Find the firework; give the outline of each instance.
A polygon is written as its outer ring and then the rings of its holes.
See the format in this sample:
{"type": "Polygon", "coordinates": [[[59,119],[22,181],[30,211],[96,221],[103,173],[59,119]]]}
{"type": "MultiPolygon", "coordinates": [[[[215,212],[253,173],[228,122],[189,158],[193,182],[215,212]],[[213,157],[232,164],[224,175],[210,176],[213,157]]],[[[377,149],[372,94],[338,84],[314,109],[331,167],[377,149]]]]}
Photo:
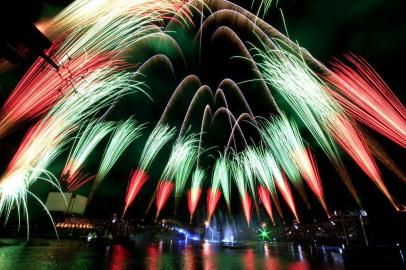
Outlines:
{"type": "Polygon", "coordinates": [[[130,118],[125,121],[118,123],[114,131],[106,148],[98,171],[96,176],[91,190],[89,194],[89,201],[93,196],[96,189],[101,182],[107,175],[114,165],[118,159],[123,153],[128,146],[141,135],[142,126],[139,126],[136,121],[130,118]]]}
{"type": "Polygon", "coordinates": [[[36,117],[46,112],[54,102],[72,88],[77,86],[94,71],[101,68],[116,67],[122,69],[128,66],[123,62],[123,58],[120,53],[136,42],[159,31],[156,29],[165,17],[176,14],[186,22],[190,20],[187,5],[181,0],[154,1],[150,0],[136,1],[111,1],[77,0],[55,17],[45,30],[54,42],[52,47],[46,52],[58,66],[58,70],[54,70],[48,67],[44,59],[37,60],[17,85],[3,106],[0,112],[0,137],[4,136],[22,122],[36,117]]]}
{"type": "Polygon", "coordinates": [[[330,91],[334,96],[346,109],[354,118],[374,129],[403,147],[406,147],[406,109],[388,86],[371,66],[363,59],[354,55],[346,55],[346,58],[352,63],[355,68],[349,66],[338,60],[333,63],[333,74],[326,76],[326,80],[331,83],[335,91],[330,91]]]}
{"type": "Polygon", "coordinates": [[[261,148],[255,149],[251,147],[247,147],[243,153],[243,159],[245,164],[244,169],[247,176],[247,171],[250,174],[254,174],[261,184],[265,186],[270,193],[273,201],[278,212],[282,218],[282,211],[280,207],[275,184],[273,180],[272,175],[266,163],[266,156],[265,151],[261,148]]]}
{"type": "Polygon", "coordinates": [[[201,195],[202,190],[201,186],[203,181],[204,181],[205,176],[205,172],[201,169],[196,169],[193,174],[192,177],[191,188],[188,190],[187,195],[188,203],[188,207],[190,215],[190,224],[192,220],[192,219],[201,195]]]}
{"type": "Polygon", "coordinates": [[[273,224],[275,224],[275,223],[272,210],[272,206],[271,201],[270,194],[269,190],[265,187],[261,185],[259,185],[258,188],[258,194],[268,214],[271,219],[273,224]]]}
{"type": "Polygon", "coordinates": [[[28,188],[37,180],[43,179],[51,183],[55,183],[55,177],[50,173],[46,169],[59,154],[60,154],[72,135],[84,120],[108,105],[117,98],[141,88],[139,83],[133,82],[129,83],[129,74],[123,73],[117,73],[113,75],[107,70],[98,70],[93,73],[65,96],[50,110],[48,114],[29,130],[2,177],[0,181],[0,192],[1,200],[0,211],[10,212],[13,205],[17,204],[18,210],[21,202],[26,210],[26,200],[27,194],[36,195],[29,193],[28,188]]]}
{"type": "MultiPolygon", "coordinates": [[[[313,192],[319,200],[326,212],[328,213],[325,201],[321,182],[314,159],[309,150],[306,150],[302,138],[296,125],[288,120],[286,116],[283,115],[279,118],[275,118],[265,126],[266,131],[262,133],[264,138],[269,145],[270,149],[274,155],[281,164],[283,168],[288,174],[289,177],[295,177],[296,181],[300,181],[300,176],[296,175],[298,171],[301,174],[313,192]]],[[[279,173],[279,169],[276,168],[274,164],[270,167],[276,169],[273,171],[276,182],[282,184],[283,182],[279,173]],[[276,178],[275,173],[277,173],[279,179],[276,178]]],[[[269,162],[274,163],[272,156],[270,156],[269,162]]],[[[286,189],[286,192],[291,192],[286,189]]]]}
{"type": "Polygon", "coordinates": [[[157,207],[156,220],[158,219],[160,212],[164,206],[169,197],[169,196],[172,191],[174,187],[174,185],[171,181],[167,181],[163,180],[165,181],[159,181],[157,189],[156,204],[157,207]]]}
{"type": "Polygon", "coordinates": [[[235,161],[231,163],[231,169],[233,177],[234,180],[239,191],[242,204],[245,217],[248,224],[249,226],[251,216],[251,212],[252,200],[247,190],[248,190],[247,186],[247,182],[245,178],[243,167],[243,163],[239,160],[235,158],[235,161]]]}
{"type": "Polygon", "coordinates": [[[123,217],[127,210],[146,181],[149,177],[147,171],[149,167],[155,158],[158,153],[166,143],[168,143],[174,135],[175,129],[165,125],[158,124],[151,133],[147,140],[142,152],[139,163],[139,167],[135,170],[131,177],[130,183],[129,183],[125,200],[125,207],[123,213],[123,217]]]}
{"type": "Polygon", "coordinates": [[[175,181],[175,197],[178,199],[181,195],[183,191],[189,176],[195,164],[197,156],[197,149],[198,141],[194,134],[188,136],[180,138],[176,141],[173,147],[168,161],[164,169],[161,179],[169,179],[175,181]]]}
{"type": "Polygon", "coordinates": [[[94,120],[88,123],[87,122],[82,126],[86,126],[82,132],[81,130],[79,137],[75,141],[68,158],[65,166],[62,172],[62,175],[65,181],[67,182],[69,190],[74,190],[78,188],[85,183],[91,180],[93,176],[90,177],[86,176],[80,176],[80,172],[86,159],[87,159],[90,154],[99,143],[108,133],[112,131],[114,125],[112,122],[108,122],[104,123],[97,120],[94,120]]]}
{"type": "Polygon", "coordinates": [[[190,75],[179,84],[167,103],[158,125],[153,130],[144,146],[138,165],[130,174],[126,193],[123,217],[148,179],[150,166],[161,150],[174,137],[175,129],[162,124],[178,106],[187,107],[189,98],[193,95],[182,122],[178,137],[173,143],[169,158],[159,180],[148,209],[156,202],[156,220],[174,190],[175,211],[186,186],[189,213],[191,222],[201,196],[206,171],[203,147],[210,143],[211,125],[220,119],[231,128],[227,143],[212,165],[211,187],[207,191],[207,213],[209,222],[223,193],[230,215],[232,184],[237,187],[246,221],[250,223],[253,205],[258,209],[257,195],[274,223],[274,209],[283,218],[278,196],[281,195],[296,220],[298,215],[290,184],[295,188],[309,209],[310,205],[304,186],[306,184],[328,214],[324,192],[315,157],[310,147],[314,141],[328,158],[358,203],[358,198],[339,153],[342,148],[372,180],[396,208],[398,208],[383,181],[372,154],[403,179],[404,175],[378,145],[365,136],[355,120],[364,123],[405,148],[406,110],[389,88],[365,61],[355,56],[346,56],[354,68],[337,61],[333,65],[333,73],[308,53],[258,17],[261,12],[265,16],[271,7],[272,0],[265,0],[255,3],[259,8],[256,16],[228,1],[149,0],[123,1],[76,0],[66,9],[41,27],[54,43],[45,53],[56,64],[52,70],[43,59],[37,60],[17,85],[0,110],[0,138],[5,136],[24,122],[41,118],[28,132],[0,180],[0,213],[6,213],[6,219],[13,208],[28,217],[27,199],[30,195],[43,204],[28,188],[36,181],[46,181],[60,190],[59,183],[49,170],[55,159],[73,143],[62,174],[69,190],[75,190],[88,181],[95,180],[88,199],[93,197],[96,189],[107,176],[131,142],[140,136],[141,126],[131,119],[115,124],[101,121],[113,106],[104,112],[100,110],[109,105],[120,106],[119,99],[124,95],[141,89],[141,83],[133,80],[133,74],[148,76],[150,66],[161,62],[178,82],[177,71],[191,67],[199,69],[205,47],[202,42],[206,40],[213,41],[223,37],[235,45],[240,57],[250,61],[254,76],[245,80],[258,82],[260,95],[250,97],[229,79],[222,80],[215,94],[194,75],[190,75]],[[99,170],[95,176],[83,173],[85,162],[98,145],[111,131],[111,136],[103,155],[99,170]],[[260,39],[263,49],[246,50],[254,43],[240,39],[239,34],[247,29],[260,39]],[[195,19],[192,14],[201,14],[196,38],[191,47],[181,43],[187,41],[195,19]],[[242,124],[246,119],[260,135],[260,141],[251,143],[242,124]],[[200,141],[195,134],[185,136],[189,126],[200,120],[200,141]],[[249,102],[258,97],[265,97],[268,107],[254,108],[249,102]],[[275,115],[258,126],[256,112],[266,112],[275,115]],[[190,54],[196,50],[199,55],[198,62],[189,63],[190,54]],[[306,143],[302,135],[309,133],[312,137],[306,143]],[[238,138],[246,146],[239,152],[238,138]]]}
{"type": "Polygon", "coordinates": [[[214,189],[212,188],[208,188],[207,193],[207,202],[208,222],[210,222],[212,216],[216,208],[218,202],[221,196],[222,191],[218,188],[214,189]]]}
{"type": "MultiPolygon", "coordinates": [[[[332,161],[335,166],[339,169],[343,167],[340,159],[336,152],[334,145],[330,141],[321,140],[323,134],[328,133],[327,138],[333,137],[340,145],[357,163],[361,168],[377,185],[396,208],[393,200],[382,180],[378,169],[365,142],[362,132],[346,117],[341,106],[328,94],[327,87],[307,65],[301,57],[285,51],[280,48],[275,51],[268,51],[269,55],[260,55],[266,59],[263,68],[268,68],[264,71],[267,81],[276,88],[290,105],[305,124],[332,161]],[[313,120],[309,121],[311,115],[313,120]]],[[[344,179],[354,197],[358,201],[355,191],[349,181],[344,179]]],[[[323,203],[324,199],[319,196],[319,200],[323,203]]],[[[346,173],[340,173],[341,176],[346,176],[346,173]]],[[[309,186],[317,187],[316,183],[309,186]]],[[[302,166],[302,173],[306,171],[302,166]]],[[[321,194],[319,190],[317,193],[321,194]]],[[[287,171],[289,177],[289,171],[287,171]]]]}
{"type": "MultiPolygon", "coordinates": [[[[227,158],[223,155],[220,155],[220,157],[216,159],[214,166],[212,178],[212,182],[211,193],[216,194],[216,196],[214,196],[210,197],[214,200],[215,200],[218,193],[217,192],[219,189],[221,184],[221,190],[222,188],[224,198],[225,198],[228,209],[230,210],[230,195],[231,197],[230,190],[230,185],[229,170],[228,166],[229,166],[227,158]]],[[[216,203],[214,201],[209,203],[210,205],[215,207],[216,203]]]]}

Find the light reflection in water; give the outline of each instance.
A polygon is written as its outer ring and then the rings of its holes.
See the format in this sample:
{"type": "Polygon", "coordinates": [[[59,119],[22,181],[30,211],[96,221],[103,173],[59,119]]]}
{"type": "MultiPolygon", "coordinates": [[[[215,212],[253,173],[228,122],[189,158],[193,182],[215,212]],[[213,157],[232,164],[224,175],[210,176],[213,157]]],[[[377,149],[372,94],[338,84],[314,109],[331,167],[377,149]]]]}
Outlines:
{"type": "Polygon", "coordinates": [[[275,255],[271,256],[271,252],[269,243],[267,241],[264,246],[264,253],[265,257],[263,260],[263,269],[267,269],[278,270],[280,269],[280,264],[279,260],[275,255]]]}
{"type": "Polygon", "coordinates": [[[287,268],[287,270],[310,270],[310,267],[307,261],[298,261],[296,262],[290,263],[287,268]]]}
{"type": "Polygon", "coordinates": [[[205,241],[202,246],[202,255],[203,269],[206,270],[213,270],[217,269],[216,255],[211,245],[208,241],[205,241]]]}
{"type": "Polygon", "coordinates": [[[251,248],[250,248],[246,250],[243,259],[244,265],[244,269],[249,270],[255,270],[255,257],[254,250],[251,248]]]}
{"type": "Polygon", "coordinates": [[[299,260],[302,261],[303,259],[303,255],[302,246],[300,245],[297,246],[298,250],[299,260]]]}
{"type": "Polygon", "coordinates": [[[31,269],[43,269],[47,270],[62,269],[107,269],[111,270],[142,269],[156,270],[161,269],[180,269],[193,270],[202,269],[206,270],[227,269],[239,269],[306,270],[315,269],[324,270],[329,269],[340,270],[344,269],[343,264],[336,261],[324,260],[323,257],[328,257],[331,249],[325,248],[325,254],[319,249],[312,247],[315,251],[314,256],[309,256],[309,245],[294,245],[294,253],[291,252],[292,245],[263,243],[246,248],[224,248],[219,245],[208,242],[198,243],[178,244],[177,240],[171,244],[167,242],[148,243],[136,245],[107,245],[97,244],[91,245],[77,240],[66,240],[57,242],[54,240],[40,240],[26,245],[16,246],[5,246],[0,248],[0,270],[31,269]]]}
{"type": "Polygon", "coordinates": [[[111,255],[109,265],[109,269],[112,270],[120,270],[125,269],[126,264],[130,258],[131,254],[130,253],[127,249],[120,245],[113,245],[111,248],[111,255]]]}
{"type": "Polygon", "coordinates": [[[193,247],[192,245],[188,245],[185,247],[183,259],[184,259],[184,269],[187,270],[194,270],[196,269],[196,265],[194,252],[193,247]]]}
{"type": "Polygon", "coordinates": [[[147,252],[146,265],[148,270],[158,270],[160,254],[161,247],[159,250],[158,247],[156,245],[152,245],[147,248],[147,252]]]}

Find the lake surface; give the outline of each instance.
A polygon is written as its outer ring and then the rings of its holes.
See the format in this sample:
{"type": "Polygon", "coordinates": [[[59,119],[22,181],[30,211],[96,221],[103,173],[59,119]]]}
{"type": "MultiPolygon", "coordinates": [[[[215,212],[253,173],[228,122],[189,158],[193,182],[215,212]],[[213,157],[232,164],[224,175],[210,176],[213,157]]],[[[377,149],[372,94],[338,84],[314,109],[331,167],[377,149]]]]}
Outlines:
{"type": "Polygon", "coordinates": [[[25,244],[5,246],[0,246],[0,269],[4,270],[69,269],[109,269],[113,270],[132,269],[187,269],[191,270],[198,269],[210,270],[219,269],[246,269],[305,270],[309,269],[330,270],[339,270],[344,269],[343,264],[331,257],[331,251],[337,251],[337,249],[324,246],[304,246],[289,244],[277,244],[259,243],[251,247],[242,249],[231,249],[207,242],[203,243],[171,242],[165,243],[161,242],[135,245],[126,245],[114,244],[110,245],[90,244],[80,240],[50,240],[34,239],[25,244]]]}

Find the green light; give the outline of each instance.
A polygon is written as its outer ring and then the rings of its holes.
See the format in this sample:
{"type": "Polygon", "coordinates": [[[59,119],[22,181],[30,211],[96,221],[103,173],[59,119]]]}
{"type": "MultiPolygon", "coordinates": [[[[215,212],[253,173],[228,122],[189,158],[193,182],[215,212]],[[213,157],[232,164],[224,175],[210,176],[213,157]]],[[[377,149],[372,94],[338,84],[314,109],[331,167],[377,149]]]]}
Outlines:
{"type": "Polygon", "coordinates": [[[263,228],[259,229],[259,237],[263,239],[261,240],[269,239],[270,235],[270,232],[266,229],[268,228],[263,228]]]}

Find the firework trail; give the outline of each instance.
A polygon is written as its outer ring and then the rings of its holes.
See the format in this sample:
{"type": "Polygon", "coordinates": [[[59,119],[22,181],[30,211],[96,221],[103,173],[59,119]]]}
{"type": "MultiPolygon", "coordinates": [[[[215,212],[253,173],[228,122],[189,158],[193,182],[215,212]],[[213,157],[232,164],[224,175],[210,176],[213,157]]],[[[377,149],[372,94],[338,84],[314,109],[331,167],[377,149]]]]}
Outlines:
{"type": "Polygon", "coordinates": [[[114,126],[114,122],[101,122],[98,120],[92,120],[94,121],[84,123],[82,127],[86,126],[82,131],[81,129],[79,136],[75,140],[70,152],[65,166],[61,174],[64,181],[68,184],[67,188],[71,191],[75,190],[81,186],[85,183],[91,180],[94,176],[81,175],[81,171],[84,163],[90,154],[105,136],[113,130],[114,126]]]}
{"type": "Polygon", "coordinates": [[[258,185],[258,193],[259,197],[263,204],[266,211],[271,219],[272,222],[275,226],[275,223],[272,210],[272,206],[271,201],[270,194],[269,190],[265,187],[261,185],[258,185]]]}
{"type": "Polygon", "coordinates": [[[89,201],[93,198],[95,191],[102,181],[107,175],[119,158],[130,144],[135,140],[141,136],[141,132],[142,126],[138,125],[136,121],[130,118],[125,121],[118,123],[112,135],[103,155],[101,163],[98,171],[94,180],[93,185],[89,194],[89,201]]]}
{"type": "Polygon", "coordinates": [[[37,179],[43,179],[56,185],[54,181],[55,177],[50,173],[46,169],[59,154],[60,154],[72,135],[84,120],[110,104],[115,98],[120,97],[140,89],[140,85],[135,82],[130,82],[129,78],[130,74],[122,73],[118,73],[112,76],[109,70],[98,70],[92,74],[85,80],[80,83],[79,87],[73,90],[56,104],[43,119],[40,120],[26,135],[16,153],[7,168],[0,181],[0,211],[8,214],[15,204],[19,210],[21,202],[23,208],[27,210],[26,201],[27,194],[34,196],[28,189],[37,179]],[[40,175],[44,174],[45,178],[40,175]]]}
{"type": "Polygon", "coordinates": [[[265,156],[265,161],[268,166],[273,179],[275,182],[276,186],[281,193],[283,197],[288,205],[296,220],[299,220],[296,209],[293,197],[290,188],[289,183],[284,174],[280,168],[277,164],[275,158],[270,154],[272,153],[267,152],[265,156]]]}
{"type": "Polygon", "coordinates": [[[19,123],[38,117],[50,109],[50,107],[68,91],[79,84],[81,80],[92,72],[104,66],[104,64],[109,58],[109,54],[100,55],[87,62],[87,56],[83,54],[74,59],[65,65],[61,67],[59,71],[52,70],[46,66],[46,62],[42,58],[37,60],[23,77],[9,96],[0,111],[0,137],[4,136],[17,127],[19,123]]]}
{"type": "Polygon", "coordinates": [[[384,194],[392,204],[394,208],[398,210],[398,207],[395,202],[383,181],[378,167],[373,158],[366,141],[363,136],[360,130],[354,127],[356,123],[351,123],[349,119],[343,115],[337,115],[334,122],[332,120],[330,130],[333,135],[343,148],[365,172],[384,194]]]}
{"type": "MultiPolygon", "coordinates": [[[[366,144],[362,133],[350,119],[345,115],[344,110],[337,101],[328,94],[327,87],[307,65],[301,57],[288,52],[282,51],[280,48],[276,51],[268,51],[269,55],[263,56],[266,64],[262,68],[267,67],[266,74],[266,80],[276,88],[291,106],[313,135],[320,145],[342,176],[346,177],[347,174],[343,167],[332,140],[333,139],[329,139],[330,143],[320,139],[327,132],[327,138],[332,137],[357,163],[360,167],[378,186],[393,205],[396,206],[391,196],[387,190],[381,178],[379,170],[374,161],[366,144]],[[313,121],[307,121],[312,117],[313,121]],[[316,129],[320,131],[315,132],[316,129]]],[[[350,182],[344,178],[344,181],[356,200],[359,201],[354,188],[350,182]]]]}
{"type": "Polygon", "coordinates": [[[212,188],[208,188],[207,193],[207,207],[208,217],[207,221],[210,223],[211,218],[215,210],[222,193],[220,189],[218,188],[214,189],[212,188]]]}
{"type": "MultiPolygon", "coordinates": [[[[229,161],[224,155],[220,154],[220,156],[216,159],[213,170],[212,175],[212,183],[211,190],[210,194],[212,194],[211,199],[212,201],[208,202],[209,208],[214,210],[217,204],[216,199],[218,202],[217,195],[221,185],[222,192],[226,202],[227,206],[230,213],[230,195],[231,197],[229,170],[229,161]]],[[[209,214],[209,221],[211,217],[209,214]]],[[[209,213],[212,211],[208,211],[209,213]]]]}
{"type": "MultiPolygon", "coordinates": [[[[92,0],[77,0],[57,16],[49,25],[46,30],[54,42],[51,48],[47,52],[59,67],[58,71],[48,67],[44,59],[38,59],[20,81],[0,110],[0,137],[5,136],[22,122],[36,117],[46,112],[57,100],[73,87],[77,87],[83,79],[96,70],[101,68],[116,67],[123,69],[129,66],[123,61],[122,52],[134,43],[157,32],[157,28],[165,17],[176,14],[180,18],[188,19],[189,9],[183,6],[184,2],[179,0],[157,1],[148,0],[142,1],[109,1],[103,2],[92,0]],[[92,12],[87,11],[91,8],[92,12]]],[[[112,72],[118,69],[111,69],[112,72]]]]}
{"type": "Polygon", "coordinates": [[[123,216],[124,216],[128,208],[132,203],[140,190],[149,177],[147,171],[156,156],[165,144],[167,144],[173,137],[175,133],[175,129],[165,125],[158,124],[151,133],[146,142],[141,155],[138,168],[132,174],[130,182],[128,186],[125,201],[125,207],[123,212],[123,216]]]}
{"type": "MultiPolygon", "coordinates": [[[[283,115],[279,118],[275,118],[266,124],[262,134],[263,138],[268,144],[273,154],[281,164],[290,177],[295,177],[296,181],[300,181],[296,172],[300,172],[304,179],[318,199],[327,213],[328,212],[324,197],[322,185],[315,161],[313,155],[305,147],[298,129],[296,125],[288,120],[286,116],[283,115]]],[[[275,175],[275,173],[280,170],[274,170],[275,182],[282,184],[283,182],[280,175],[278,175],[279,180],[275,175]]],[[[273,158],[269,160],[273,163],[273,158]]],[[[271,169],[275,166],[271,165],[271,169]]],[[[289,193],[288,189],[284,189],[289,193]]]]}
{"type": "Polygon", "coordinates": [[[174,178],[176,183],[175,187],[175,195],[178,199],[180,197],[184,189],[189,176],[195,164],[197,157],[197,149],[198,141],[195,135],[191,135],[180,139],[175,143],[174,148],[168,163],[172,163],[175,168],[176,166],[174,178]]]}
{"type": "Polygon", "coordinates": [[[125,206],[122,217],[123,215],[123,218],[128,208],[131,204],[142,187],[148,179],[149,177],[146,171],[143,170],[139,168],[138,168],[132,172],[128,186],[127,191],[125,202],[125,206]]]}
{"type": "Polygon", "coordinates": [[[364,130],[365,138],[367,141],[368,146],[371,150],[372,154],[380,161],[389,169],[400,179],[404,182],[406,183],[406,176],[405,174],[399,167],[389,156],[376,140],[367,134],[366,135],[364,130]]]}
{"type": "Polygon", "coordinates": [[[331,91],[332,95],[344,106],[351,116],[375,130],[405,148],[406,146],[406,109],[388,86],[371,66],[363,59],[354,55],[346,55],[346,59],[350,61],[354,68],[351,67],[338,60],[333,63],[333,74],[324,78],[332,84],[334,91],[331,91]]]}
{"type": "MultiPolygon", "coordinates": [[[[198,140],[196,135],[193,134],[191,135],[179,138],[178,139],[173,146],[169,159],[164,169],[161,179],[164,179],[168,181],[175,181],[175,197],[176,199],[175,204],[178,201],[184,189],[189,176],[195,164],[197,157],[198,140]]],[[[175,211],[177,206],[175,205],[175,211]]]]}
{"type": "Polygon", "coordinates": [[[188,190],[187,195],[188,203],[188,207],[190,215],[190,224],[192,221],[194,212],[195,212],[197,206],[202,192],[202,188],[201,187],[203,182],[205,178],[205,174],[204,170],[200,169],[195,169],[192,176],[191,184],[191,188],[188,190]]]}
{"type": "Polygon", "coordinates": [[[267,188],[268,192],[270,192],[271,196],[279,215],[283,217],[277,194],[277,190],[270,171],[266,162],[265,156],[266,156],[264,149],[260,148],[256,149],[251,147],[247,147],[242,154],[245,165],[244,168],[246,175],[254,174],[261,184],[267,188]]]}
{"type": "Polygon", "coordinates": [[[159,181],[157,189],[156,204],[157,209],[156,218],[155,220],[157,220],[159,216],[160,212],[164,206],[170,195],[170,194],[174,188],[175,184],[170,181],[162,180],[164,181],[159,181]]]}
{"type": "Polygon", "coordinates": [[[88,27],[96,24],[103,18],[114,15],[115,16],[126,16],[134,14],[153,17],[157,17],[156,19],[170,18],[176,15],[185,19],[190,20],[190,11],[187,7],[188,1],[180,0],[161,0],[157,1],[151,0],[136,0],[124,1],[116,0],[108,1],[86,0],[76,0],[56,16],[49,24],[45,30],[46,34],[50,36],[54,39],[64,35],[66,33],[71,33],[77,30],[78,27],[88,27]],[[90,10],[93,12],[88,12],[90,10]]]}
{"type": "Polygon", "coordinates": [[[246,220],[248,225],[250,224],[250,221],[252,209],[252,200],[249,194],[247,186],[247,182],[245,179],[244,171],[243,166],[244,164],[238,159],[234,159],[234,162],[231,163],[231,171],[238,190],[239,191],[243,209],[246,220]]]}
{"type": "MultiPolygon", "coordinates": [[[[262,17],[266,16],[268,13],[270,9],[273,2],[273,0],[261,0],[258,9],[258,16],[261,12],[262,9],[262,17]]],[[[252,1],[252,5],[254,5],[256,1],[254,0],[252,1]]],[[[278,4],[278,0],[276,0],[276,7],[278,4]]]]}
{"type": "MultiPolygon", "coordinates": [[[[129,144],[139,136],[141,128],[131,119],[119,123],[114,130],[112,124],[87,119],[97,117],[101,110],[126,94],[141,90],[141,83],[133,80],[133,75],[122,71],[137,69],[126,62],[140,42],[148,38],[169,39],[184,58],[181,46],[164,25],[193,26],[193,14],[198,13],[200,21],[198,32],[200,58],[203,33],[210,32],[213,25],[221,24],[210,39],[226,34],[250,61],[265,90],[272,112],[278,114],[259,127],[244,92],[238,89],[237,95],[243,102],[243,112],[238,115],[228,106],[229,98],[223,90],[217,90],[214,97],[209,87],[200,87],[194,96],[183,120],[179,138],[175,141],[169,158],[156,189],[157,218],[173,190],[175,190],[175,210],[191,174],[191,182],[187,197],[191,222],[200,198],[206,169],[195,165],[196,159],[202,155],[201,150],[204,123],[224,112],[232,128],[225,151],[216,159],[213,167],[211,188],[207,189],[207,213],[210,220],[223,193],[230,214],[232,179],[238,190],[246,220],[250,222],[253,202],[257,208],[256,195],[260,199],[273,223],[272,203],[282,218],[277,191],[281,194],[296,219],[298,215],[290,186],[290,181],[309,207],[310,205],[302,182],[307,184],[328,214],[321,180],[313,153],[303,139],[298,127],[304,125],[329,159],[357,202],[360,202],[339,154],[339,145],[373,181],[394,206],[398,209],[381,176],[372,154],[403,179],[404,175],[375,143],[366,137],[353,119],[365,124],[402,146],[406,146],[406,110],[389,88],[366,61],[353,55],[347,56],[354,68],[336,60],[331,72],[304,50],[257,17],[260,12],[264,15],[269,11],[273,0],[262,0],[256,16],[227,1],[147,0],[118,1],[77,0],[46,25],[44,30],[54,43],[46,53],[60,68],[50,69],[43,59],[36,61],[12,92],[0,110],[0,138],[7,135],[25,121],[43,117],[30,129],[0,180],[0,212],[8,216],[13,207],[28,217],[27,196],[32,196],[42,203],[28,189],[36,180],[45,180],[60,189],[59,183],[47,169],[72,140],[73,144],[62,173],[68,189],[73,190],[94,178],[82,174],[84,162],[104,137],[113,130],[88,198],[92,198],[98,185],[107,175],[129,144]],[[205,104],[199,141],[195,135],[182,136],[192,119],[193,109],[203,92],[210,92],[212,101],[205,104]],[[263,140],[256,145],[249,146],[240,123],[246,119],[255,124],[263,140]],[[258,37],[264,49],[254,48],[252,57],[246,45],[251,43],[241,41],[236,32],[247,28],[258,37]],[[237,146],[234,131],[239,132],[245,145],[239,154],[226,155],[232,142],[237,146]],[[282,110],[274,100],[273,93],[281,97],[287,107],[282,110]],[[211,107],[217,98],[221,107],[211,116],[211,107]],[[287,119],[284,109],[293,111],[294,118],[287,119]],[[324,73],[319,76],[308,65],[324,73]]],[[[174,136],[175,130],[158,123],[145,144],[137,169],[131,172],[125,200],[124,215],[149,177],[148,169],[159,152],[174,136]]],[[[168,108],[177,103],[173,101],[184,93],[182,84],[175,90],[160,119],[165,119],[168,108]]]]}

